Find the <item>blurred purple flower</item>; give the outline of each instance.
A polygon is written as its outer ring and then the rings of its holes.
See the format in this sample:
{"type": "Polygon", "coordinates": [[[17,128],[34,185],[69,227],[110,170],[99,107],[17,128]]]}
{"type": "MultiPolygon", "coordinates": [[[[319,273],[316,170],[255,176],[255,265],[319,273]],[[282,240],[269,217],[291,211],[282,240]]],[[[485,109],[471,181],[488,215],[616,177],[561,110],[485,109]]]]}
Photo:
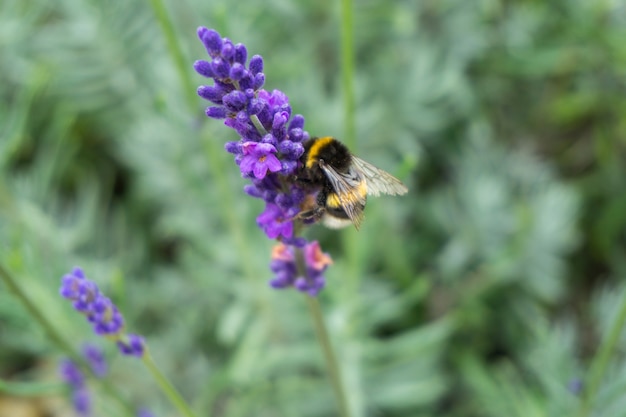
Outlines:
{"type": "Polygon", "coordinates": [[[95,283],[87,279],[82,269],[76,267],[62,278],[62,284],[59,292],[64,297],[73,301],[74,308],[85,315],[92,326],[95,333],[117,340],[119,349],[122,354],[141,357],[144,350],[144,342],[141,336],[123,334],[124,320],[122,315],[110,299],[102,294],[95,283]]]}
{"type": "Polygon", "coordinates": [[[95,376],[101,378],[105,376],[107,372],[107,364],[103,352],[100,348],[95,345],[91,344],[84,344],[82,351],[83,355],[86,359],[90,366],[95,376]]]}
{"type": "Polygon", "coordinates": [[[306,272],[306,276],[300,275],[298,272],[296,255],[294,247],[280,243],[273,248],[272,253],[272,261],[270,266],[276,277],[270,281],[270,285],[275,288],[282,288],[293,287],[312,296],[316,296],[321,291],[325,285],[325,279],[323,274],[327,267],[332,264],[332,260],[328,254],[322,252],[319,244],[316,240],[304,246],[304,261],[306,272]]]}
{"type": "Polygon", "coordinates": [[[125,355],[130,356],[142,357],[145,352],[145,343],[144,338],[138,335],[133,334],[129,334],[117,341],[118,347],[121,353],[125,355]]]}

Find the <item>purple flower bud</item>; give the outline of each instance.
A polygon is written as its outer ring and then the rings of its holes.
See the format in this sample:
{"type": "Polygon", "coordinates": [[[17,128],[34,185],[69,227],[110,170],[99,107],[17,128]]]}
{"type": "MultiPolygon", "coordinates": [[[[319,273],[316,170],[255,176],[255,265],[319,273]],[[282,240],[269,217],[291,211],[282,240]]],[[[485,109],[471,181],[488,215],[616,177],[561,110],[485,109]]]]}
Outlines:
{"type": "Polygon", "coordinates": [[[299,248],[304,248],[307,243],[308,243],[306,239],[302,237],[293,237],[291,238],[283,238],[283,243],[299,248]]]}
{"type": "Polygon", "coordinates": [[[239,63],[234,63],[231,67],[230,73],[229,77],[233,80],[238,81],[242,79],[247,73],[247,71],[243,65],[239,63]]]}
{"type": "Polygon", "coordinates": [[[234,61],[243,65],[245,65],[247,58],[247,51],[246,46],[241,43],[239,43],[235,45],[235,50],[234,61]]]}
{"type": "Polygon", "coordinates": [[[278,146],[278,151],[284,155],[288,159],[294,161],[298,160],[300,156],[304,153],[304,148],[301,143],[293,142],[289,140],[285,140],[280,142],[278,146]]]}
{"type": "Polygon", "coordinates": [[[211,64],[208,61],[204,60],[197,60],[194,64],[194,68],[196,72],[208,78],[210,78],[214,77],[214,75],[211,64]]]}
{"type": "Polygon", "coordinates": [[[91,394],[85,385],[74,390],[72,396],[72,402],[75,410],[80,417],[87,417],[91,416],[91,394]]]}
{"type": "Polygon", "coordinates": [[[288,287],[291,283],[289,275],[285,272],[280,272],[275,275],[275,278],[270,281],[270,286],[276,289],[282,289],[288,287]]]}
{"type": "Polygon", "coordinates": [[[125,338],[117,342],[118,348],[121,353],[125,355],[130,356],[142,357],[145,352],[145,343],[143,337],[133,334],[128,334],[125,338]]]}
{"type": "Polygon", "coordinates": [[[261,72],[263,72],[263,58],[259,55],[254,55],[251,59],[249,65],[249,69],[252,74],[255,75],[261,72]]]}
{"type": "Polygon", "coordinates": [[[82,386],[84,382],[85,377],[80,369],[71,359],[65,359],[60,362],[58,371],[63,381],[68,384],[75,388],[82,386]]]}
{"type": "Polygon", "coordinates": [[[303,133],[302,129],[298,128],[294,128],[290,130],[289,131],[289,139],[294,142],[302,142],[303,140],[303,133]]]}
{"type": "Polygon", "coordinates": [[[268,203],[264,212],[257,217],[257,224],[266,234],[270,239],[274,239],[280,236],[286,237],[288,238],[292,236],[293,232],[293,222],[289,219],[285,218],[281,209],[275,204],[268,203]]]}
{"type": "Polygon", "coordinates": [[[207,107],[205,112],[208,117],[216,119],[223,119],[227,117],[227,113],[225,108],[221,107],[211,106],[212,107],[207,107]]]}
{"type": "Polygon", "coordinates": [[[212,102],[216,104],[222,104],[222,101],[225,94],[224,90],[216,86],[200,86],[197,90],[197,94],[201,97],[212,102]]]}
{"type": "Polygon", "coordinates": [[[278,131],[284,128],[286,125],[289,118],[289,114],[285,112],[278,112],[274,114],[274,118],[272,124],[272,130],[274,131],[278,131]]]}
{"type": "Polygon", "coordinates": [[[107,372],[107,365],[102,350],[95,345],[91,344],[84,344],[82,351],[83,355],[91,367],[92,371],[96,376],[101,378],[105,376],[107,372]]]}
{"type": "Polygon", "coordinates": [[[304,292],[308,290],[309,288],[309,286],[307,280],[303,277],[298,277],[295,281],[293,285],[294,285],[294,287],[300,291],[304,292]]]}
{"type": "Polygon", "coordinates": [[[236,90],[225,95],[222,100],[227,109],[232,112],[238,112],[244,109],[247,102],[247,98],[245,94],[240,91],[236,90]]]}
{"type": "Polygon", "coordinates": [[[220,57],[215,57],[211,63],[212,70],[216,78],[223,79],[221,80],[228,78],[230,71],[230,66],[227,61],[220,57]]]}
{"type": "Polygon", "coordinates": [[[260,113],[263,110],[264,102],[260,100],[256,99],[252,99],[249,104],[248,109],[248,114],[251,115],[256,115],[260,113]]]}
{"type": "Polygon", "coordinates": [[[244,186],[244,192],[249,195],[256,198],[263,198],[264,195],[262,191],[256,186],[252,184],[249,184],[244,186]]]}
{"type": "Polygon", "coordinates": [[[303,116],[299,114],[295,114],[297,115],[294,115],[290,123],[289,124],[289,130],[296,129],[296,128],[301,129],[303,129],[305,120],[303,116]]]}
{"type": "Polygon", "coordinates": [[[293,161],[284,160],[282,163],[281,171],[280,172],[284,175],[290,175],[295,173],[298,167],[298,163],[297,161],[293,161]]]}
{"type": "Polygon", "coordinates": [[[226,60],[231,61],[235,54],[235,48],[231,41],[229,39],[225,39],[224,38],[223,43],[221,50],[221,54],[226,60]]]}
{"type": "Polygon", "coordinates": [[[254,74],[253,87],[256,90],[258,90],[264,85],[265,81],[265,74],[263,73],[259,73],[255,75],[254,74]]]}
{"type": "Polygon", "coordinates": [[[243,153],[242,149],[242,145],[240,141],[232,141],[230,142],[226,142],[225,146],[224,147],[227,152],[233,154],[241,154],[243,153]]]}
{"type": "Polygon", "coordinates": [[[250,73],[248,72],[247,72],[240,78],[239,82],[240,88],[243,90],[249,89],[253,89],[254,85],[253,79],[250,73]]]}
{"type": "Polygon", "coordinates": [[[217,56],[221,52],[222,44],[222,39],[219,33],[212,29],[208,29],[201,26],[198,30],[198,34],[206,49],[210,56],[217,56]]]}
{"type": "Polygon", "coordinates": [[[271,144],[271,145],[275,147],[276,146],[278,142],[276,138],[270,133],[269,133],[265,135],[264,135],[261,141],[263,143],[271,144]]]}

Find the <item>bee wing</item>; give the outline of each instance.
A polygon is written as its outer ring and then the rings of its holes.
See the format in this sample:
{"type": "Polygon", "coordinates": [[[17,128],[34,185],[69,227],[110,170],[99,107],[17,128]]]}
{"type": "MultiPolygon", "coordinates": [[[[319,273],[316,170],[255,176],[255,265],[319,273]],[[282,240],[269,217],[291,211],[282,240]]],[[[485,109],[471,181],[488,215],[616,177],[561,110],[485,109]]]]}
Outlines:
{"type": "Polygon", "coordinates": [[[366,203],[366,193],[360,192],[362,185],[362,179],[360,173],[351,168],[347,173],[342,173],[336,170],[330,165],[320,162],[320,166],[331,184],[341,204],[341,206],[357,229],[359,228],[363,217],[363,208],[366,203]]]}
{"type": "Polygon", "coordinates": [[[378,168],[371,164],[355,156],[352,156],[353,163],[358,169],[366,180],[367,186],[368,194],[375,196],[382,194],[395,195],[402,195],[408,193],[408,188],[399,180],[390,174],[383,170],[378,168]]]}

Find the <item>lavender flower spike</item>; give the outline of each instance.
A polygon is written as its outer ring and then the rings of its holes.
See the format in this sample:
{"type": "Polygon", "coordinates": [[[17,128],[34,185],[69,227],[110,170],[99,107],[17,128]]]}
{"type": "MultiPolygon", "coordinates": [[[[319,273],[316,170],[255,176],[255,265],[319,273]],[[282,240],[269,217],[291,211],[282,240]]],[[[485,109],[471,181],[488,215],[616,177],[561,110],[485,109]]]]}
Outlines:
{"type": "Polygon", "coordinates": [[[61,361],[59,368],[59,373],[63,381],[67,383],[71,389],[71,393],[72,403],[77,415],[81,417],[87,417],[91,416],[91,394],[85,382],[85,378],[82,372],[74,362],[68,359],[66,359],[61,361]]]}
{"type": "Polygon", "coordinates": [[[310,137],[303,129],[305,119],[299,115],[292,116],[287,95],[277,90],[269,92],[262,89],[265,79],[262,56],[254,55],[247,64],[247,50],[243,44],[234,44],[227,38],[223,38],[214,30],[201,27],[197,32],[209,55],[209,60],[196,61],[194,68],[201,75],[213,80],[214,85],[198,87],[198,95],[212,103],[205,111],[210,118],[225,119],[224,124],[239,133],[240,141],[226,144],[226,150],[234,155],[242,176],[250,180],[257,196],[262,196],[267,205],[266,210],[257,220],[259,227],[272,239],[279,237],[289,239],[293,234],[293,224],[305,194],[300,185],[289,179],[298,169],[299,157],[305,152],[302,143],[310,137]]]}
{"type": "MultiPolygon", "coordinates": [[[[123,331],[124,327],[124,318],[110,299],[102,294],[96,283],[87,279],[82,269],[76,267],[62,278],[62,285],[59,292],[63,297],[73,301],[74,308],[85,315],[92,326],[95,333],[102,336],[106,336],[118,342],[119,349],[122,354],[136,356],[143,356],[144,346],[143,337],[135,335],[125,335],[123,331]]],[[[93,363],[94,357],[86,357],[93,363]]]]}
{"type": "Polygon", "coordinates": [[[76,310],[86,315],[88,321],[92,323],[93,328],[96,334],[101,335],[115,336],[122,332],[124,325],[124,321],[122,315],[112,301],[101,293],[97,285],[85,277],[84,272],[76,266],[71,273],[67,274],[63,277],[60,293],[64,298],[74,301],[73,305],[76,310]]]}
{"type": "Polygon", "coordinates": [[[225,125],[235,130],[240,137],[239,141],[226,143],[225,150],[233,155],[242,176],[250,181],[244,188],[247,195],[265,200],[265,210],[256,217],[257,226],[271,239],[278,239],[281,243],[274,248],[270,267],[276,276],[269,283],[274,288],[295,288],[312,296],[316,296],[325,284],[323,273],[331,261],[330,257],[322,252],[317,242],[307,243],[305,239],[294,235],[303,222],[297,217],[306,201],[315,201],[315,194],[301,181],[295,179],[302,166],[303,143],[309,139],[309,134],[304,129],[304,116],[293,115],[288,97],[279,90],[267,91],[262,89],[265,79],[263,58],[256,54],[247,61],[247,50],[243,44],[234,44],[229,38],[224,38],[215,30],[200,27],[197,33],[208,54],[208,59],[196,61],[193,67],[200,75],[212,79],[213,85],[199,87],[197,91],[199,96],[211,103],[205,110],[208,117],[223,120],[225,125]],[[299,270],[295,254],[304,250],[305,270],[299,270]]]}
{"type": "MultiPolygon", "coordinates": [[[[71,390],[72,404],[78,416],[83,417],[88,417],[92,415],[92,396],[87,385],[85,376],[80,368],[71,359],[63,359],[59,365],[59,373],[62,380],[70,386],[71,390]]],[[[107,368],[102,351],[96,345],[86,344],[83,348],[83,355],[91,367],[96,377],[101,378],[106,374],[107,368]]]]}

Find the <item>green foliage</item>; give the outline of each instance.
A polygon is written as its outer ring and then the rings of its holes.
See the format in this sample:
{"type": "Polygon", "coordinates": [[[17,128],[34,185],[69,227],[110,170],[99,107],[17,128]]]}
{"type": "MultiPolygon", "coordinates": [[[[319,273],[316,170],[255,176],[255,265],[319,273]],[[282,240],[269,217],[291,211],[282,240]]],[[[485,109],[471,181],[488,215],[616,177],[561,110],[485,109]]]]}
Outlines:
{"type": "MultiPolygon", "coordinates": [[[[410,2],[367,1],[355,3],[357,154],[400,177],[411,189],[407,197],[371,199],[362,230],[329,231],[317,226],[308,231],[334,259],[321,301],[354,416],[575,416],[587,397],[571,391],[577,380],[587,389],[594,370],[603,369],[595,397],[588,399],[592,415],[623,416],[625,336],[619,337],[604,363],[597,350],[620,322],[626,272],[626,103],[624,71],[626,60],[626,8],[622,2],[458,0],[410,2]]],[[[146,336],[156,362],[202,416],[336,416],[336,407],[304,298],[294,291],[276,292],[268,287],[270,243],[254,223],[263,206],[240,191],[244,183],[222,144],[236,135],[216,120],[205,119],[200,98],[191,103],[163,32],[148,2],[3,0],[0,13],[0,262],[63,334],[77,343],[92,338],[85,323],[58,294],[59,278],[77,264],[118,303],[131,330],[146,336]]],[[[206,81],[193,73],[192,63],[206,54],[194,35],[197,25],[209,26],[265,58],[266,88],[284,91],[312,134],[341,135],[344,131],[340,69],[341,16],[335,3],[276,0],[265,3],[217,1],[166,4],[194,84],[206,81]]],[[[0,284],[0,378],[9,382],[50,380],[54,362],[61,354],[6,285],[0,284]]],[[[116,357],[111,346],[112,375],[132,403],[149,406],[158,415],[172,414],[147,372],[131,359],[116,357]]],[[[100,415],[124,415],[98,394],[100,415]]]]}

